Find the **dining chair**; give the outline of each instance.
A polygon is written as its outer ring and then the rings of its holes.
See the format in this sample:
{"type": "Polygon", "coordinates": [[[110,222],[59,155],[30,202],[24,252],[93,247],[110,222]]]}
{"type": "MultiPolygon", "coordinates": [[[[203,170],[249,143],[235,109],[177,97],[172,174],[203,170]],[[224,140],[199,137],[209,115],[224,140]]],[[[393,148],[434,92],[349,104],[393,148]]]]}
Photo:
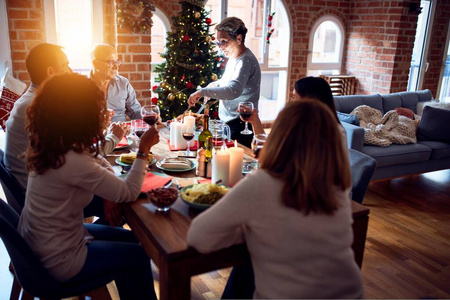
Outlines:
{"type": "Polygon", "coordinates": [[[377,164],[375,159],[363,153],[353,149],[348,149],[352,181],[352,200],[362,204],[362,202],[373,174],[376,168],[377,164]]]}
{"type": "Polygon", "coordinates": [[[0,149],[0,182],[5,194],[7,201],[16,212],[20,215],[21,212],[24,206],[25,200],[25,191],[17,180],[6,168],[4,161],[4,153],[2,149],[0,149]]]}
{"type": "Polygon", "coordinates": [[[81,296],[89,296],[95,299],[99,299],[112,300],[106,285],[113,280],[110,274],[106,274],[102,277],[86,279],[75,284],[69,284],[61,283],[54,279],[44,267],[41,262],[17,230],[17,226],[19,221],[19,216],[15,210],[8,204],[4,200],[0,199],[0,236],[4,243],[13,265],[14,269],[14,279],[10,299],[14,300],[19,299],[21,289],[23,289],[22,299],[33,299],[38,296],[41,299],[58,299],[81,296]]]}

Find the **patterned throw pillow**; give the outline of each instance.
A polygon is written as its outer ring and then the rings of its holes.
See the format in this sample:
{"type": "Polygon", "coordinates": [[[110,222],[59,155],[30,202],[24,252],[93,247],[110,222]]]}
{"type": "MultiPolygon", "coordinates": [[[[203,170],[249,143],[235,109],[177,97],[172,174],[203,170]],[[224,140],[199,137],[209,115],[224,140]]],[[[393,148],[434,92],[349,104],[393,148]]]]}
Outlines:
{"type": "Polygon", "coordinates": [[[16,100],[20,98],[20,95],[17,94],[5,87],[3,87],[1,92],[0,105],[0,124],[4,131],[6,130],[6,126],[5,124],[8,118],[16,100]]]}

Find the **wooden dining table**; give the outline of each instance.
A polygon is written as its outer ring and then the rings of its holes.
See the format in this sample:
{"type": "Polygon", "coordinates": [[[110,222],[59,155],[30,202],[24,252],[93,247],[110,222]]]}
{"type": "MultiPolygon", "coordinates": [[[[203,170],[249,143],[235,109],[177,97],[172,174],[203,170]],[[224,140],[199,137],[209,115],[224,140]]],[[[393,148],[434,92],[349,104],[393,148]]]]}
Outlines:
{"type": "MultiPolygon", "coordinates": [[[[188,206],[179,198],[167,212],[159,212],[144,195],[136,201],[124,206],[125,216],[130,227],[150,257],[159,269],[160,300],[190,299],[191,277],[200,274],[215,270],[246,263],[250,259],[246,244],[237,245],[207,254],[200,253],[186,243],[187,233],[192,220],[201,212],[188,206]]],[[[352,202],[354,242],[352,246],[355,254],[355,260],[361,268],[363,258],[368,222],[369,209],[353,201],[352,202]]],[[[177,156],[176,152],[170,151],[167,141],[169,132],[163,127],[160,131],[160,142],[151,149],[157,159],[177,156]]],[[[173,182],[187,180],[193,180],[202,179],[195,175],[195,169],[183,173],[166,172],[173,177],[173,182]]],[[[250,161],[254,160],[251,150],[243,146],[239,146],[244,148],[244,161],[250,161]]],[[[160,171],[153,165],[151,171],[160,171]]],[[[115,159],[109,159],[112,163],[115,159]]]]}

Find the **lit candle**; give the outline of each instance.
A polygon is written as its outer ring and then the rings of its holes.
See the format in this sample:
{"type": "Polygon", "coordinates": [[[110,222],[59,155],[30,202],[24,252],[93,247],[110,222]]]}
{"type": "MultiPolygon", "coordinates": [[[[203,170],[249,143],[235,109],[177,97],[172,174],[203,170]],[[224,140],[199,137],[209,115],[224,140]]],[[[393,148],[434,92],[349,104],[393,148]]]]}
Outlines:
{"type": "Polygon", "coordinates": [[[184,118],[184,122],[185,126],[187,126],[189,128],[195,128],[195,117],[190,115],[190,113],[189,111],[189,116],[185,116],[184,118]]]}
{"type": "Polygon", "coordinates": [[[212,175],[211,182],[214,183],[219,180],[222,180],[220,184],[227,185],[228,185],[229,181],[230,161],[230,154],[225,145],[223,145],[221,149],[213,154],[212,161],[212,175]]]}
{"type": "Polygon", "coordinates": [[[244,150],[243,148],[237,147],[237,142],[235,139],[235,146],[228,149],[228,150],[230,154],[230,167],[229,180],[229,184],[231,187],[235,185],[242,177],[243,158],[244,150]]]}
{"type": "Polygon", "coordinates": [[[182,135],[182,123],[176,121],[171,123],[170,128],[170,144],[175,150],[182,149],[186,149],[187,145],[187,144],[182,135]]]}

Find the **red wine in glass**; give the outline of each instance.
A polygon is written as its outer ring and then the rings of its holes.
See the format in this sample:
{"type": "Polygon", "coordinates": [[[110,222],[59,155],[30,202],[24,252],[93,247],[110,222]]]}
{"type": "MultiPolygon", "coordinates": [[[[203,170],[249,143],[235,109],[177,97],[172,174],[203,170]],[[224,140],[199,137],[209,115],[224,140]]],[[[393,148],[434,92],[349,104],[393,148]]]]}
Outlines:
{"type": "Polygon", "coordinates": [[[135,130],[135,134],[140,138],[143,134],[145,131],[143,130],[135,130]]]}
{"type": "Polygon", "coordinates": [[[194,137],[194,133],[187,132],[182,134],[183,138],[187,141],[191,141],[193,138],[194,137]]]}
{"type": "Polygon", "coordinates": [[[261,148],[259,147],[257,147],[253,149],[253,151],[255,158],[258,158],[261,148]]]}
{"type": "Polygon", "coordinates": [[[151,126],[152,126],[157,123],[158,115],[156,114],[152,114],[150,115],[145,115],[143,118],[144,121],[151,126]]]}
{"type": "Polygon", "coordinates": [[[249,119],[251,115],[251,110],[250,112],[245,110],[243,110],[240,112],[240,116],[245,120],[243,121],[248,121],[248,119],[249,119]]]}

